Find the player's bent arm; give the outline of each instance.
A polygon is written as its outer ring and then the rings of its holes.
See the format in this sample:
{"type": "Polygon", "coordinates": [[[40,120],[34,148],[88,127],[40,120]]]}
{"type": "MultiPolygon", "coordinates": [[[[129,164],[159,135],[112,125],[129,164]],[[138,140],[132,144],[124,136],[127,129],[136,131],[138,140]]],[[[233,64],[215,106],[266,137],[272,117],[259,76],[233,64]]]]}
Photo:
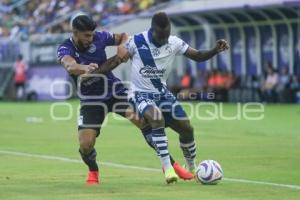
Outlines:
{"type": "Polygon", "coordinates": [[[195,48],[188,47],[188,48],[184,54],[184,56],[185,56],[197,62],[202,62],[208,60],[214,56],[218,53],[218,50],[215,48],[211,49],[213,50],[206,51],[202,51],[194,49],[195,48]]]}
{"type": "Polygon", "coordinates": [[[184,54],[187,57],[197,62],[202,62],[207,60],[211,58],[217,54],[230,48],[230,47],[226,40],[222,39],[220,39],[216,41],[216,46],[212,49],[208,51],[202,51],[194,49],[190,47],[188,48],[184,54]]]}
{"type": "Polygon", "coordinates": [[[111,57],[103,64],[97,69],[92,72],[94,74],[105,74],[111,71],[116,68],[116,67],[122,63],[122,62],[121,58],[118,55],[114,55],[116,56],[111,57]]]}
{"type": "Polygon", "coordinates": [[[61,59],[61,63],[70,74],[77,75],[85,74],[95,70],[98,67],[95,64],[85,65],[78,64],[74,58],[70,56],[66,55],[61,59]]]}
{"type": "Polygon", "coordinates": [[[127,41],[128,40],[128,36],[127,33],[117,33],[119,34],[114,34],[115,41],[115,45],[119,45],[127,41]]]}

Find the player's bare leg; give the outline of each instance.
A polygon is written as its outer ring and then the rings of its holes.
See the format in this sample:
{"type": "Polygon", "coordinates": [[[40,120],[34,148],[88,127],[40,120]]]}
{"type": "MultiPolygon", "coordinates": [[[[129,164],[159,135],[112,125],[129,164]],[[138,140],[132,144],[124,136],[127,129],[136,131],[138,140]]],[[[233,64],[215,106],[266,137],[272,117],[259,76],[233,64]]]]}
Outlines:
{"type": "Polygon", "coordinates": [[[93,129],[83,129],[79,130],[79,141],[80,147],[79,151],[83,161],[88,166],[89,170],[88,176],[87,177],[86,184],[91,185],[98,184],[99,182],[99,173],[98,166],[96,160],[96,155],[97,155],[96,151],[94,147],[96,141],[97,131],[93,129]]]}

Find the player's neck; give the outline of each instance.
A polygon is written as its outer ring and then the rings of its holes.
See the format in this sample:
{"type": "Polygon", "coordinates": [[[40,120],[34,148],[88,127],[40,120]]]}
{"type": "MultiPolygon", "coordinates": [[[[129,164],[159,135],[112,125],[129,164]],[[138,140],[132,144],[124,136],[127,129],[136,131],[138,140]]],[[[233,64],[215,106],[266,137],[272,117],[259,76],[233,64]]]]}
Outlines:
{"type": "Polygon", "coordinates": [[[79,43],[78,45],[78,40],[73,36],[72,35],[71,40],[73,44],[77,50],[82,52],[83,51],[86,49],[81,49],[79,43]]]}
{"type": "Polygon", "coordinates": [[[151,31],[154,31],[150,28],[148,31],[148,40],[157,48],[159,48],[165,45],[165,44],[162,45],[157,42],[156,41],[154,37],[153,36],[153,32],[151,31]]]}
{"type": "Polygon", "coordinates": [[[154,40],[151,28],[148,32],[148,38],[151,43],[157,48],[158,48],[162,47],[160,45],[156,43],[155,38],[154,40]]]}

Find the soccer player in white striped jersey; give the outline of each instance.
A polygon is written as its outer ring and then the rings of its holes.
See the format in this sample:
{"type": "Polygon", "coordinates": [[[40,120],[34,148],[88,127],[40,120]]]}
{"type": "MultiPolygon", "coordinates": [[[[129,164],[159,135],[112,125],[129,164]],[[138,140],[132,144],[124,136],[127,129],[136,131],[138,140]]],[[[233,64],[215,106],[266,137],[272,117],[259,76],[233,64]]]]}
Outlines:
{"type": "Polygon", "coordinates": [[[131,72],[131,83],[129,95],[129,99],[135,106],[137,112],[150,124],[152,129],[151,138],[154,145],[160,158],[163,169],[165,173],[165,178],[167,183],[176,182],[178,178],[170,162],[170,158],[168,148],[168,143],[165,131],[165,126],[171,128],[179,134],[179,142],[189,170],[195,174],[195,168],[196,146],[194,139],[194,131],[186,114],[174,95],[166,88],[166,80],[171,69],[172,63],[176,55],[183,55],[197,62],[202,62],[207,60],[219,53],[229,48],[229,46],[225,40],[218,40],[215,47],[208,51],[202,51],[192,48],[178,37],[170,35],[171,27],[170,21],[166,13],[160,12],[153,16],[150,30],[137,34],[130,38],[125,44],[118,47],[118,55],[125,60],[130,57],[132,63],[131,72]]]}

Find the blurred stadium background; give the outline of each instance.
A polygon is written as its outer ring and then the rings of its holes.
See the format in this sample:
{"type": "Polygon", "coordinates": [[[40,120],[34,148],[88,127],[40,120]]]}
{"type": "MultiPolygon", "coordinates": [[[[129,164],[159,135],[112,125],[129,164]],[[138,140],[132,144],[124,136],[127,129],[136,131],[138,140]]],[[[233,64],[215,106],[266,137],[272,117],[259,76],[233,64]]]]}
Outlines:
{"type": "MultiPolygon", "coordinates": [[[[299,122],[300,110],[300,0],[105,0],[0,0],[0,199],[7,200],[100,199],[170,199],[175,200],[190,199],[231,200],[235,199],[264,200],[298,200],[300,196],[299,122]],[[217,102],[213,108],[210,103],[203,105],[199,111],[202,116],[207,116],[216,111],[218,116],[213,120],[201,120],[195,117],[191,119],[195,132],[199,161],[205,159],[214,159],[221,162],[226,178],[217,186],[202,187],[196,183],[179,181],[177,185],[166,188],[156,155],[146,145],[138,130],[126,120],[113,120],[110,114],[107,126],[103,127],[101,138],[97,140],[97,148],[103,184],[92,188],[83,186],[87,168],[80,162],[78,151],[76,115],[79,102],[74,91],[65,83],[71,81],[66,72],[56,61],[56,50],[59,43],[70,36],[70,19],[79,12],[90,13],[99,25],[99,29],[132,34],[149,28],[151,15],[160,10],[166,11],[170,16],[173,26],[172,31],[192,46],[201,49],[210,49],[218,38],[225,38],[230,43],[231,49],[204,63],[196,63],[179,56],[174,63],[174,68],[168,81],[171,90],[179,96],[182,101],[187,101],[192,107],[184,105],[188,114],[198,112],[192,109],[204,101],[217,102]],[[237,102],[263,102],[263,116],[261,120],[250,120],[234,117],[240,114],[239,108],[245,105],[237,102]],[[27,70],[16,78],[18,66],[27,70]],[[208,99],[208,93],[215,93],[215,99],[208,99]],[[67,97],[71,94],[69,101],[61,102],[61,98],[67,97]],[[26,92],[21,92],[23,84],[26,92]],[[53,119],[53,111],[58,118],[53,119]]],[[[178,145],[178,136],[167,129],[171,153],[183,164],[183,157],[178,145]]],[[[114,70],[115,74],[123,80],[129,81],[129,62],[114,70]]],[[[108,48],[106,53],[110,56],[116,53],[116,48],[108,48]]]]}
{"type": "MultiPolygon", "coordinates": [[[[56,62],[56,51],[58,44],[70,35],[70,18],[79,12],[89,13],[98,22],[100,31],[104,29],[113,32],[127,32],[131,34],[148,29],[150,24],[149,19],[154,11],[164,10],[170,15],[173,25],[173,33],[179,36],[192,46],[201,49],[208,49],[212,47],[217,39],[224,38],[229,41],[231,48],[228,52],[220,54],[210,61],[202,63],[196,63],[180,57],[176,60],[172,74],[168,81],[170,88],[175,93],[180,93],[181,100],[206,100],[206,94],[214,91],[216,95],[214,101],[237,102],[261,102],[300,103],[299,85],[300,73],[300,0],[256,0],[246,1],[226,0],[222,1],[214,0],[185,1],[149,0],[93,0],[89,1],[79,0],[2,0],[0,6],[0,71],[0,95],[2,99],[12,100],[16,98],[14,68],[18,55],[22,54],[25,62],[28,66],[26,81],[26,92],[24,99],[51,100],[50,91],[51,83],[55,80],[68,81],[68,77],[61,66],[56,62]],[[197,97],[188,95],[192,92],[200,93],[197,97]]],[[[115,71],[116,75],[123,80],[128,80],[128,72],[126,64],[115,71]]],[[[55,91],[63,95],[68,93],[68,87],[60,84],[55,91]]],[[[112,55],[117,51],[113,48],[108,50],[108,55],[112,55]]]]}

